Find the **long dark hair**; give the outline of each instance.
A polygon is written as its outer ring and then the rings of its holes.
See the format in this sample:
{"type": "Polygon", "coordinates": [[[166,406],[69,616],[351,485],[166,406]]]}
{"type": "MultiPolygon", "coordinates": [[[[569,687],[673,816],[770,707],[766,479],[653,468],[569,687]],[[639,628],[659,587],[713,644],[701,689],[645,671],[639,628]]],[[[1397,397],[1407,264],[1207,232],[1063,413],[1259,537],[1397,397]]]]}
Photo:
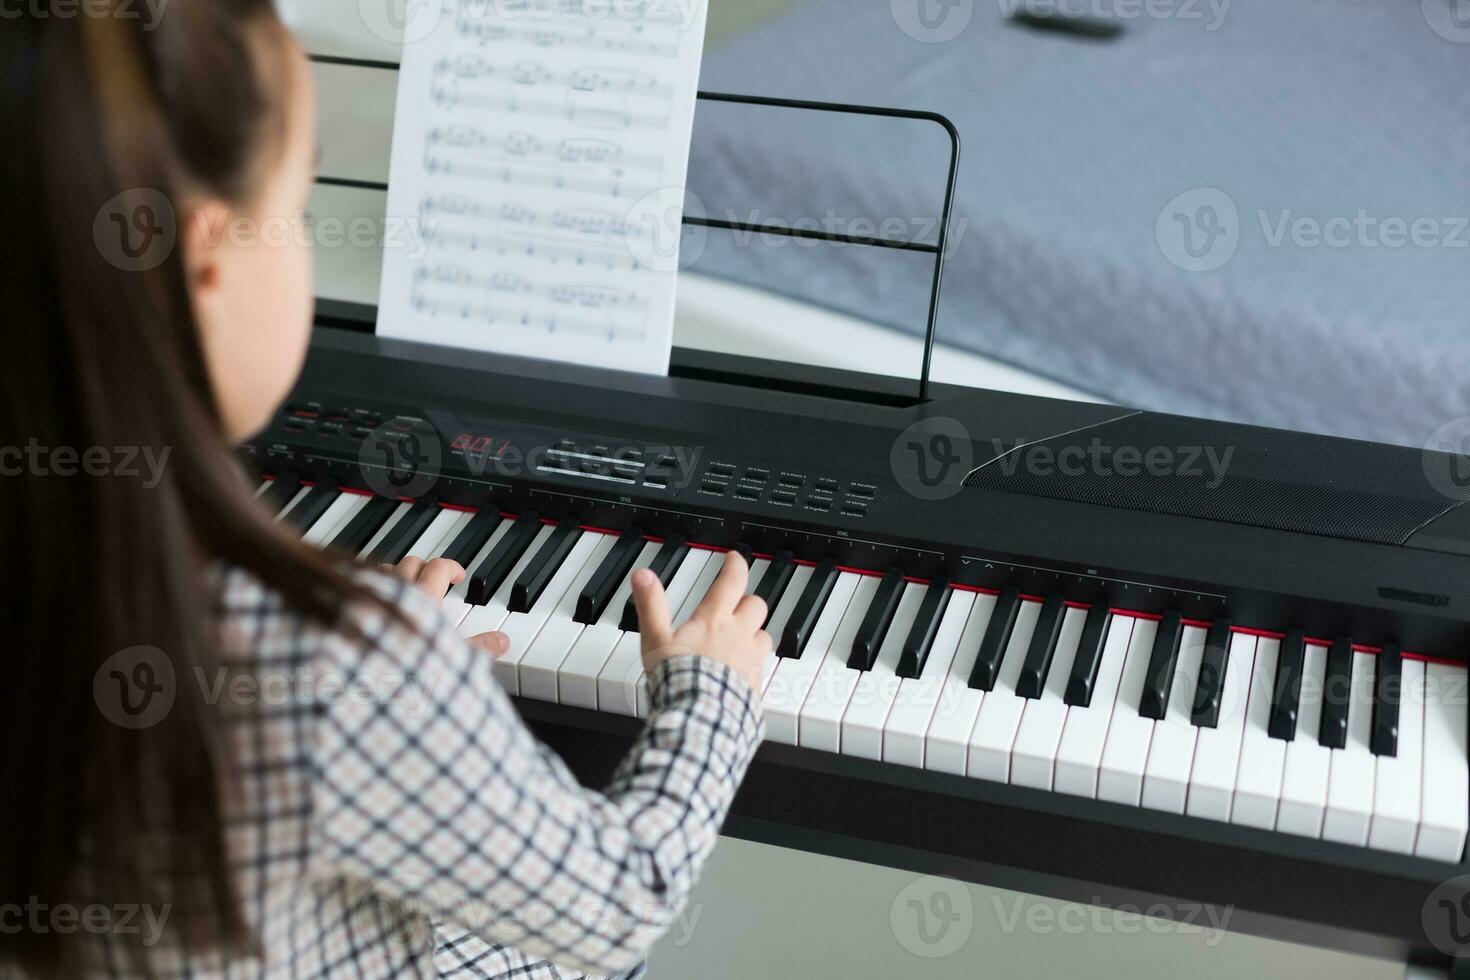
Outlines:
{"type": "MultiPolygon", "coordinates": [[[[228,450],[191,311],[180,248],[142,272],[108,249],[108,201],[177,200],[184,187],[240,202],[253,190],[262,157],[280,127],[287,92],[260,56],[261,38],[281,31],[271,0],[173,0],[155,25],[127,13],[143,5],[128,3],[99,18],[94,2],[68,17],[27,14],[0,29],[0,300],[5,330],[0,375],[0,601],[5,608],[6,667],[0,684],[0,904],[156,903],[170,905],[169,927],[185,930],[190,946],[247,949],[252,939],[233,885],[223,828],[234,781],[221,723],[192,677],[212,664],[217,645],[206,569],[213,563],[248,569],[313,618],[333,622],[346,602],[363,596],[342,571],[281,532],[253,503],[228,450]],[[142,728],[119,723],[103,711],[93,685],[111,657],[135,647],[152,648],[176,680],[172,707],[161,720],[142,728]],[[124,465],[129,458],[167,458],[160,480],[143,467],[124,465]]],[[[0,935],[0,957],[37,976],[71,972],[78,951],[54,930],[0,935]]]]}

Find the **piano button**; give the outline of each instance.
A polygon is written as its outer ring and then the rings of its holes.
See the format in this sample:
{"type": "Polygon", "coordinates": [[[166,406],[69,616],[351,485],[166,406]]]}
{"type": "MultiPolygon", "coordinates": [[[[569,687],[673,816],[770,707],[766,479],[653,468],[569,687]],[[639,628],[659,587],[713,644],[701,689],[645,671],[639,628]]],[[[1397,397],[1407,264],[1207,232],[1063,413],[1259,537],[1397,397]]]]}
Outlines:
{"type": "MultiPolygon", "coordinates": [[[[493,672],[504,688],[512,694],[521,694],[520,679],[520,666],[552,614],[572,583],[592,560],[600,561],[605,549],[601,545],[611,546],[612,537],[596,533],[583,533],[572,521],[566,521],[555,530],[542,547],[542,555],[557,542],[569,540],[573,543],[555,563],[555,569],[527,607],[521,610],[511,609],[499,628],[510,640],[508,652],[494,661],[493,672]],[[559,537],[559,532],[571,525],[576,531],[559,537]]],[[[538,567],[534,558],[511,591],[514,598],[530,569],[538,567]]],[[[545,569],[558,556],[552,555],[539,568],[545,569]]]]}
{"type": "Polygon", "coordinates": [[[290,474],[278,475],[258,498],[273,516],[279,516],[282,510],[296,498],[301,488],[299,478],[290,474]]]}
{"type": "MultiPolygon", "coordinates": [[[[1165,714],[1155,722],[1145,766],[1141,804],[1147,808],[1181,814],[1185,812],[1198,731],[1191,719],[1192,696],[1197,686],[1206,639],[1205,629],[1183,626],[1176,639],[1169,639],[1173,663],[1168,682],[1172,690],[1166,691],[1161,701],[1165,714]]],[[[1168,623],[1167,615],[1158,632],[1163,633],[1168,623]]],[[[1156,655],[1160,647],[1156,636],[1153,651],[1156,655]]]]}
{"type": "Polygon", "coordinates": [[[861,626],[854,638],[847,666],[860,671],[871,669],[880,647],[892,621],[905,586],[905,576],[901,569],[894,567],[885,574],[869,606],[861,626]]]}
{"type": "Polygon", "coordinates": [[[508,608],[511,613],[528,613],[537,602],[583,536],[578,519],[569,518],[559,523],[540,551],[535,555],[512,586],[508,608]]]}
{"type": "Polygon", "coordinates": [[[982,690],[991,690],[994,686],[1001,663],[1001,659],[1007,647],[1021,604],[1019,589],[1014,586],[1008,586],[1000,593],[972,669],[970,685],[982,690]]]}
{"type": "Polygon", "coordinates": [[[1275,827],[1287,742],[1269,736],[1268,730],[1281,641],[1262,637],[1258,639],[1244,726],[1233,808],[1230,817],[1232,823],[1269,830],[1275,827]]]}
{"type": "Polygon", "coordinates": [[[1056,595],[1047,598],[1043,606],[1023,664],[1017,686],[1017,693],[1025,699],[1035,699],[1041,696],[1055,651],[1066,607],[1062,596],[1056,595]]]}
{"type": "Polygon", "coordinates": [[[1426,665],[1424,712],[1422,809],[1419,831],[1414,853],[1419,857],[1458,863],[1464,851],[1467,833],[1467,800],[1470,796],[1470,761],[1467,757],[1467,709],[1465,697],[1466,670],[1464,666],[1431,663],[1426,665]]]}
{"type": "Polygon", "coordinates": [[[1043,604],[1025,600],[1020,606],[995,685],[987,694],[980,708],[967,748],[967,775],[1005,783],[1009,780],[1011,751],[1027,700],[1017,693],[1016,687],[1043,604]]]}
{"type": "Polygon", "coordinates": [[[1329,749],[1340,750],[1346,745],[1351,694],[1351,674],[1353,659],[1351,638],[1339,637],[1332,645],[1327,655],[1324,679],[1321,718],[1318,735],[1318,742],[1329,749]]]}
{"type": "Polygon", "coordinates": [[[303,542],[314,547],[321,547],[333,539],[348,522],[367,506],[372,498],[362,494],[344,492],[339,494],[337,499],[303,536],[303,542]]]}
{"type": "Polygon", "coordinates": [[[1322,833],[1322,839],[1359,846],[1367,844],[1373,809],[1375,770],[1375,758],[1370,747],[1372,724],[1375,659],[1371,654],[1354,652],[1352,656],[1345,744],[1341,749],[1331,752],[1327,802],[1322,833]]]}
{"type": "Polygon", "coordinates": [[[1276,828],[1280,832],[1320,838],[1327,798],[1332,751],[1318,741],[1321,720],[1323,684],[1327,657],[1327,647],[1311,643],[1305,647],[1299,684],[1298,725],[1286,751],[1281,797],[1276,828]]]}
{"type": "MultiPolygon", "coordinates": [[[[1257,639],[1248,633],[1232,634],[1226,629],[1226,665],[1219,673],[1218,699],[1212,725],[1199,727],[1185,813],[1191,816],[1226,821],[1230,819],[1233,804],[1255,659],[1257,639]]],[[[1206,657],[1211,653],[1211,644],[1217,640],[1216,630],[1213,626],[1206,642],[1206,657]]]]}
{"type": "Polygon", "coordinates": [[[1153,720],[1159,720],[1165,718],[1174,682],[1174,675],[1183,635],[1182,617],[1178,611],[1169,611],[1163,615],[1157,629],[1145,677],[1139,710],[1142,715],[1153,720]]]}
{"type": "Polygon", "coordinates": [[[861,674],[847,664],[851,648],[881,582],[876,576],[860,575],[858,582],[799,715],[799,742],[801,746],[836,753],[840,750],[841,720],[861,674]]]}
{"type": "Polygon", "coordinates": [[[336,485],[330,482],[314,486],[305,497],[300,500],[283,515],[284,522],[300,532],[304,532],[314,525],[331,506],[340,495],[336,485]]]}
{"type": "Polygon", "coordinates": [[[886,631],[870,669],[862,671],[841,722],[841,751],[845,755],[876,760],[882,759],[883,730],[901,681],[896,672],[906,638],[911,630],[928,591],[928,586],[901,582],[901,594],[891,622],[891,628],[886,631]]]}
{"type": "MultiPolygon", "coordinates": [[[[597,624],[589,625],[580,635],[557,671],[557,699],[559,703],[590,709],[597,709],[597,688],[598,678],[609,657],[624,634],[614,617],[603,615],[597,624]]],[[[608,605],[608,609],[619,610],[631,594],[631,572],[649,565],[662,545],[645,542],[628,575],[623,577],[608,605]]]]}
{"type": "Polygon", "coordinates": [[[471,570],[466,598],[470,604],[478,606],[486,604],[526,554],[532,542],[543,529],[539,514],[535,511],[528,511],[517,518],[499,538],[495,547],[484,560],[471,570]]]}
{"type": "MultiPolygon", "coordinates": [[[[574,617],[582,595],[589,582],[605,567],[607,559],[622,539],[611,535],[588,532],[583,537],[594,542],[592,550],[555,603],[542,628],[520,659],[517,669],[520,696],[548,702],[558,701],[558,671],[587,627],[574,617]]],[[[549,596],[557,586],[553,582],[542,602],[550,602],[549,596]]],[[[576,559],[568,557],[567,564],[572,565],[576,559]]],[[[643,544],[641,534],[635,543],[643,544]]]]}
{"type": "Polygon", "coordinates": [[[369,555],[369,560],[377,563],[395,565],[402,560],[424,532],[441,513],[436,501],[429,499],[411,505],[405,514],[379,542],[369,555]]]}
{"type": "Polygon", "coordinates": [[[474,514],[467,524],[458,532],[443,553],[444,557],[454,561],[468,570],[473,569],[475,559],[503,520],[497,508],[492,504],[487,504],[474,514]]]}
{"type": "Polygon", "coordinates": [[[1400,661],[1399,709],[1397,746],[1394,754],[1379,753],[1376,760],[1374,807],[1368,842],[1370,848],[1408,854],[1414,850],[1422,803],[1422,762],[1423,756],[1425,663],[1418,661],[1400,661]]]}
{"type": "MultiPolygon", "coordinates": [[[[667,538],[648,567],[657,576],[666,590],[690,551],[687,540],[683,535],[675,534],[667,538]]],[[[626,632],[638,632],[638,617],[636,607],[631,596],[624,605],[619,626],[626,632]]]]}
{"type": "MultiPolygon", "coordinates": [[[[950,711],[951,704],[943,698],[959,645],[977,597],[975,592],[951,588],[919,677],[903,679],[884,731],[883,760],[922,769],[926,765],[925,738],[937,710],[950,711]]],[[[958,687],[969,692],[962,676],[956,680],[958,687]]]]}
{"type": "MultiPolygon", "coordinates": [[[[646,718],[649,710],[648,685],[642,666],[641,639],[637,631],[624,631],[598,678],[598,709],[605,712],[646,718]]],[[[685,544],[682,555],[675,553],[679,560],[666,587],[667,600],[671,610],[676,610],[674,621],[676,626],[687,619],[703,598],[702,594],[695,595],[694,587],[713,558],[719,560],[715,553],[701,549],[689,550],[685,544]]],[[[660,556],[669,545],[667,541],[660,551],[660,556]]],[[[659,555],[655,555],[654,564],[658,562],[659,555]]]]}
{"type": "Polygon", "coordinates": [[[761,577],[753,593],[767,604],[767,614],[764,626],[769,624],[776,607],[780,601],[796,569],[793,553],[783,548],[775,554],[765,572],[761,577]]]}
{"type": "Polygon", "coordinates": [[[1290,629],[1281,645],[1274,687],[1269,727],[1271,737],[1290,742],[1294,738],[1298,721],[1300,693],[1302,683],[1304,656],[1304,635],[1301,629],[1290,629]]]}
{"type": "Polygon", "coordinates": [[[584,584],[577,599],[575,621],[585,625],[595,624],[605,611],[614,593],[631,572],[633,566],[644,546],[644,536],[641,528],[631,527],[621,534],[605,557],[602,564],[584,584]]]}
{"type": "MultiPolygon", "coordinates": [[[[1109,614],[1102,632],[1103,642],[1089,705],[1071,704],[1058,749],[1054,785],[1055,791],[1096,798],[1106,740],[1135,622],[1132,617],[1109,614]]],[[[1084,641],[1091,628],[1099,606],[1094,606],[1084,629],[1084,641]]],[[[1079,645],[1079,658],[1088,650],[1084,643],[1079,645]]],[[[1077,674],[1075,662],[1070,691],[1077,674]]]]}
{"type": "Polygon", "coordinates": [[[1025,708],[1012,752],[1011,763],[1011,780],[1012,784],[1047,790],[1052,789],[1056,757],[1069,708],[1064,701],[1065,690],[1087,615],[1082,609],[1063,608],[1051,666],[1037,696],[1029,701],[1025,708]]]}
{"type": "Polygon", "coordinates": [[[793,612],[780,636],[776,638],[778,655],[789,658],[800,658],[819,618],[839,577],[836,559],[826,558],[815,568],[793,612]]]}
{"type": "Polygon", "coordinates": [[[1105,744],[1098,784],[1098,799],[1138,806],[1141,801],[1144,772],[1155,722],[1138,712],[1159,623],[1151,620],[1137,620],[1134,626],[1105,744]]]}
{"type": "Polygon", "coordinates": [[[1213,728],[1217,726],[1230,663],[1231,623],[1225,619],[1217,619],[1212,624],[1207,635],[1200,668],[1198,684],[1192,701],[1192,721],[1198,727],[1213,728]]]}
{"type": "Polygon", "coordinates": [[[952,594],[948,578],[942,574],[934,577],[903,644],[902,654],[897,669],[897,675],[901,678],[919,678],[923,672],[946,607],[952,594]]]}
{"type": "Polygon", "coordinates": [[[1101,660],[1110,614],[1107,602],[1101,600],[1091,604],[1067,685],[1064,700],[1068,706],[1087,707],[1091,702],[1101,660]]]}
{"type": "Polygon", "coordinates": [[[1385,644],[1377,657],[1373,709],[1371,745],[1373,754],[1380,756],[1393,756],[1397,750],[1403,677],[1403,662],[1398,644],[1385,644]]]}
{"type": "Polygon", "coordinates": [[[520,550],[516,562],[498,578],[498,585],[482,604],[475,604],[458,627],[461,635],[469,637],[500,629],[510,613],[509,602],[513,584],[553,532],[553,527],[537,523],[530,540],[520,550]]]}
{"type": "Polygon", "coordinates": [[[372,497],[352,519],[345,524],[332,540],[332,547],[354,556],[359,555],[367,544],[378,535],[384,525],[401,508],[398,501],[382,497],[372,497]]]}
{"type": "MultiPolygon", "coordinates": [[[[781,743],[795,745],[799,743],[799,720],[800,714],[828,655],[828,650],[862,576],[852,572],[838,573],[834,571],[822,600],[815,605],[815,618],[798,643],[799,657],[783,657],[766,688],[765,707],[767,737],[781,743]]],[[[825,563],[816,570],[803,593],[802,603],[818,583],[825,563]]],[[[800,602],[784,634],[788,638],[797,627],[794,622],[801,609],[800,602]]]]}
{"type": "Polygon", "coordinates": [[[975,721],[985,697],[985,692],[969,685],[969,679],[982,641],[996,605],[995,597],[980,593],[975,598],[948,671],[943,677],[932,719],[925,734],[924,763],[926,769],[964,775],[967,767],[968,743],[975,721]]]}

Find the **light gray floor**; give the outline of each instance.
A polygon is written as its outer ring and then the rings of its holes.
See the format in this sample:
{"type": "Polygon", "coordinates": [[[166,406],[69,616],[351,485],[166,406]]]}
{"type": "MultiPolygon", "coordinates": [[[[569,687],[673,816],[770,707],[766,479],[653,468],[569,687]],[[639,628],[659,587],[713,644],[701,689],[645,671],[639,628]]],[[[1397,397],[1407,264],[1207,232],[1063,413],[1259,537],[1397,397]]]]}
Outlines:
{"type": "Polygon", "coordinates": [[[933,980],[1080,976],[1091,980],[1168,978],[1272,980],[1276,978],[1330,978],[1334,980],[1402,980],[1403,965],[1260,939],[1204,926],[1189,927],[1139,915],[1101,911],[997,889],[975,886],[724,838],[688,910],[650,960],[650,980],[883,980],[912,977],[933,980]]]}

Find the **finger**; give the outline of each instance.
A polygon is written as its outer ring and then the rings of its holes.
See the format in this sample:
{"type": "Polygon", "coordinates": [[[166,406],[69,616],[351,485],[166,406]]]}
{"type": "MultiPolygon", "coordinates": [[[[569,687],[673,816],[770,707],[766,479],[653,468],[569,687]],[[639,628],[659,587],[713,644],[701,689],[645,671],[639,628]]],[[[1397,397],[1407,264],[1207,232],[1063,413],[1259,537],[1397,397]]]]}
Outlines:
{"type": "Polygon", "coordinates": [[[756,641],[758,648],[767,654],[771,653],[774,649],[774,638],[771,633],[763,629],[756,632],[756,641]]]}
{"type": "Polygon", "coordinates": [[[410,557],[402,560],[396,567],[397,574],[406,581],[410,583],[416,583],[425,563],[420,558],[410,557]]]}
{"type": "Polygon", "coordinates": [[[497,659],[506,655],[510,650],[510,639],[504,632],[488,632],[471,637],[470,643],[497,659]]]}
{"type": "Polygon", "coordinates": [[[452,586],[463,580],[466,571],[457,563],[446,558],[437,558],[422,566],[417,581],[419,588],[435,600],[442,600],[452,586]]]}
{"type": "Polygon", "coordinates": [[[638,613],[640,630],[644,649],[655,649],[669,644],[672,639],[671,617],[665,592],[658,576],[645,567],[635,572],[632,579],[634,603],[638,613]]]}
{"type": "Polygon", "coordinates": [[[748,568],[744,559],[738,552],[730,551],[725,556],[724,565],[696,611],[696,615],[701,614],[726,615],[731,613],[744,594],[748,583],[748,568]]]}
{"type": "Polygon", "coordinates": [[[734,618],[744,626],[752,631],[761,629],[767,620],[768,612],[768,605],[761,597],[754,595],[744,595],[737,604],[733,612],[734,618]]]}

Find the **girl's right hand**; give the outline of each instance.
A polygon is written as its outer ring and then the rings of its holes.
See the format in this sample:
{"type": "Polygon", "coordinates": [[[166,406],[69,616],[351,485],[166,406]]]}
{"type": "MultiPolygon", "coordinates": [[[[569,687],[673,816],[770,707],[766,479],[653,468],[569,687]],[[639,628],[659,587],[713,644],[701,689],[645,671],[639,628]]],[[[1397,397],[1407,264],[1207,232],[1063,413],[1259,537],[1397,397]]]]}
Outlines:
{"type": "Polygon", "coordinates": [[[724,565],[700,605],[683,625],[673,630],[666,595],[657,575],[645,568],[633,574],[633,595],[639,618],[644,668],[651,671],[658,663],[679,655],[700,655],[730,667],[755,690],[759,690],[763,660],[773,649],[773,638],[763,629],[768,607],[760,597],[745,594],[748,578],[748,566],[738,551],[725,554],[724,565]]]}

